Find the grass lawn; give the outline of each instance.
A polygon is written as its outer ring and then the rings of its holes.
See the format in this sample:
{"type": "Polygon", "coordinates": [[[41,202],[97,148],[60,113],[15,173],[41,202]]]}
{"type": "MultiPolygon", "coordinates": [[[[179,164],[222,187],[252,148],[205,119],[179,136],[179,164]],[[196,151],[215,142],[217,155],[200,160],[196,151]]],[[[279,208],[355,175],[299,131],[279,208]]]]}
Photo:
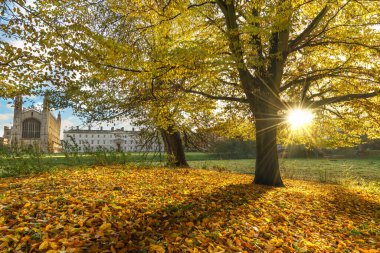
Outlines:
{"type": "MultiPolygon", "coordinates": [[[[39,163],[48,167],[52,167],[57,166],[61,167],[70,166],[79,166],[81,165],[88,166],[101,163],[136,163],[165,162],[165,155],[161,155],[157,153],[150,152],[146,153],[131,152],[127,153],[115,153],[117,152],[109,153],[95,152],[90,154],[79,153],[76,157],[72,155],[67,157],[63,154],[43,154],[36,156],[24,154],[22,157],[0,156],[0,167],[8,164],[13,165],[20,163],[22,167],[24,163],[39,163]]],[[[188,160],[191,161],[207,160],[214,159],[210,154],[199,152],[190,152],[186,154],[188,160]]]]}
{"type": "MultiPolygon", "coordinates": [[[[346,184],[356,184],[361,186],[366,185],[373,191],[380,191],[380,159],[371,158],[373,159],[280,159],[281,174],[283,178],[346,184]]],[[[125,154],[111,153],[109,154],[97,153],[91,154],[82,154],[78,157],[66,157],[62,154],[52,154],[39,157],[25,156],[21,158],[12,158],[0,157],[0,176],[6,177],[26,174],[30,174],[79,166],[85,167],[94,165],[123,164],[142,164],[150,166],[160,166],[164,165],[164,157],[160,157],[156,154],[150,153],[143,155],[139,153],[129,153],[125,154]]],[[[233,160],[212,160],[216,157],[207,153],[191,152],[186,154],[191,167],[196,168],[211,169],[221,171],[229,171],[246,174],[253,174],[254,168],[255,160],[251,159],[233,160]]]]}
{"type": "Polygon", "coordinates": [[[52,173],[44,173],[30,177],[0,179],[0,251],[9,252],[181,252],[376,252],[380,249],[378,209],[380,204],[379,195],[349,189],[343,186],[293,180],[285,180],[287,188],[275,188],[253,185],[251,175],[210,170],[153,168],[139,169],[132,166],[116,166],[63,170],[52,173]]]}
{"type": "MultiPolygon", "coordinates": [[[[353,178],[363,180],[369,182],[380,182],[380,159],[300,159],[280,159],[280,165],[282,176],[286,178],[318,181],[325,182],[338,182],[343,179],[353,178]]],[[[253,174],[254,170],[255,160],[251,159],[247,160],[220,160],[198,161],[190,161],[190,166],[198,168],[212,168],[231,171],[240,173],[253,174]]]]}

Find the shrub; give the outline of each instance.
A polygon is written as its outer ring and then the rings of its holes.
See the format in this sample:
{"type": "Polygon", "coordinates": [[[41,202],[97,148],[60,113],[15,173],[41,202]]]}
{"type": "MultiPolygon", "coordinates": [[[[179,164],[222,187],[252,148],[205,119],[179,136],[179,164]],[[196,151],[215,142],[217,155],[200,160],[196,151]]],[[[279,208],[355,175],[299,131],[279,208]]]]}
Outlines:
{"type": "Polygon", "coordinates": [[[238,139],[228,139],[226,140],[222,140],[215,142],[211,150],[217,158],[222,159],[247,159],[254,158],[256,157],[256,153],[255,142],[253,141],[248,140],[246,141],[238,139]]]}

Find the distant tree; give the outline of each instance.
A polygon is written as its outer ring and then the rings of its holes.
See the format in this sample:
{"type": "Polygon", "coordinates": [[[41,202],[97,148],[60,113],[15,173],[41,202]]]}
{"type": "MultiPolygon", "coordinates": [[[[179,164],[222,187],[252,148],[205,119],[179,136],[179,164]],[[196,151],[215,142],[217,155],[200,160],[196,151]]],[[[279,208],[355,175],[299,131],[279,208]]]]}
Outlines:
{"type": "Polygon", "coordinates": [[[220,139],[213,144],[211,151],[220,158],[223,159],[242,159],[255,158],[255,142],[250,140],[234,139],[220,139]]]}

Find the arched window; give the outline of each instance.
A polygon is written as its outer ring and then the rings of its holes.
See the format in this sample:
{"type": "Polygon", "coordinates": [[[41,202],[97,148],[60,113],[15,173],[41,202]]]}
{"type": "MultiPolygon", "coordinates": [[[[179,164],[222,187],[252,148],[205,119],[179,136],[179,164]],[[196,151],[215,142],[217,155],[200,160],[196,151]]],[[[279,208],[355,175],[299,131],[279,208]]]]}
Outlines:
{"type": "Polygon", "coordinates": [[[40,138],[41,124],[38,120],[31,118],[24,120],[22,126],[22,138],[31,139],[40,138]]]}

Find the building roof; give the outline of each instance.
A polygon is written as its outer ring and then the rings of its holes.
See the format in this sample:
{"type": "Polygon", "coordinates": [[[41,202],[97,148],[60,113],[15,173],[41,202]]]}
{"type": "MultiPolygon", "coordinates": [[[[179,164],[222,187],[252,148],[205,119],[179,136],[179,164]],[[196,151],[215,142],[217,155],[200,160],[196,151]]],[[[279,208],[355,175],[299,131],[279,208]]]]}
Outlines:
{"type": "Polygon", "coordinates": [[[137,133],[140,131],[135,131],[133,130],[131,131],[119,129],[112,129],[108,130],[100,129],[68,129],[70,130],[65,130],[62,132],[67,133],[81,133],[100,134],[115,133],[119,132],[128,133],[137,133]]]}

